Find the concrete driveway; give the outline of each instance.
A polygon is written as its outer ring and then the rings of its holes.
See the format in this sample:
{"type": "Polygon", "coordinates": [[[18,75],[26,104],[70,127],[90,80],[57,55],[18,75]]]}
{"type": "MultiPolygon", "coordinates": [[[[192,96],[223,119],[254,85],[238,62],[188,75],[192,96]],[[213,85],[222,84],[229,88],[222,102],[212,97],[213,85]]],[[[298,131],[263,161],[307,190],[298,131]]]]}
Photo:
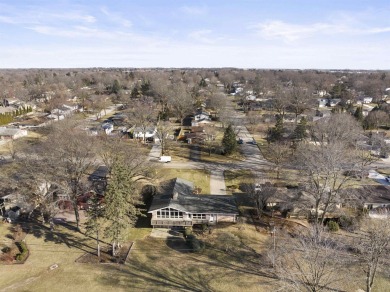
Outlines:
{"type": "Polygon", "coordinates": [[[386,181],[386,176],[379,173],[375,170],[370,170],[369,173],[368,177],[383,185],[390,185],[390,183],[386,181]]]}

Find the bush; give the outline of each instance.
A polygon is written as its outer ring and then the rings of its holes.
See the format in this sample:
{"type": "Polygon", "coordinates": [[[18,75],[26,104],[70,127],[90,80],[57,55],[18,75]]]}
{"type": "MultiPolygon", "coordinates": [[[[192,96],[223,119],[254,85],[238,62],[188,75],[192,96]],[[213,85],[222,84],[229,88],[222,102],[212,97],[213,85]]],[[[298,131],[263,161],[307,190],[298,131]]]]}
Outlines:
{"type": "Polygon", "coordinates": [[[203,250],[204,248],[204,243],[196,238],[196,236],[192,234],[191,234],[187,236],[186,240],[186,244],[188,245],[192,252],[199,252],[203,250]]]}
{"type": "Polygon", "coordinates": [[[348,231],[353,231],[357,230],[360,226],[361,216],[354,217],[350,216],[346,216],[344,215],[340,217],[340,227],[348,231]]]}
{"type": "Polygon", "coordinates": [[[192,228],[190,227],[186,227],[184,230],[184,237],[186,238],[190,235],[192,235],[192,228]]]}
{"type": "Polygon", "coordinates": [[[5,253],[9,253],[11,250],[11,248],[7,246],[3,248],[2,247],[2,252],[5,253]]]}
{"type": "Polygon", "coordinates": [[[329,231],[333,232],[337,232],[339,230],[339,226],[337,222],[333,221],[329,221],[327,225],[329,230],[329,231]]]}
{"type": "Polygon", "coordinates": [[[19,261],[23,261],[27,258],[28,254],[28,249],[25,243],[26,242],[17,242],[15,243],[18,248],[20,252],[16,256],[16,260],[19,261]]]}

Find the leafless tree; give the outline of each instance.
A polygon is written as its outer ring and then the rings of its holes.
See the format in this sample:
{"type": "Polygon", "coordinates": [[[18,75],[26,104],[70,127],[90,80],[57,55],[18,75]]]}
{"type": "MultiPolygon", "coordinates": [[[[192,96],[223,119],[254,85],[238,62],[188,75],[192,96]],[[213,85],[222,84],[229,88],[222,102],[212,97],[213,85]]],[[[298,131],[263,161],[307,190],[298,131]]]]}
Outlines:
{"type": "Polygon", "coordinates": [[[274,185],[269,182],[256,182],[258,183],[248,184],[242,184],[241,188],[252,200],[254,204],[258,217],[262,216],[261,215],[267,207],[269,200],[275,196],[277,189],[274,185]]]}
{"type": "Polygon", "coordinates": [[[203,143],[209,153],[209,156],[211,156],[211,152],[216,148],[218,144],[216,140],[216,136],[217,132],[216,128],[212,125],[206,125],[204,128],[205,138],[203,143]]]}
{"type": "Polygon", "coordinates": [[[156,134],[157,137],[161,146],[161,155],[164,155],[168,148],[170,140],[171,142],[170,136],[173,136],[173,128],[172,124],[168,121],[159,121],[157,125],[156,134]]]}
{"type": "Polygon", "coordinates": [[[57,178],[57,183],[60,184],[62,189],[67,192],[71,200],[75,214],[77,226],[79,230],[80,218],[77,203],[77,198],[85,189],[86,184],[85,180],[85,176],[94,166],[96,161],[95,146],[95,138],[87,135],[85,132],[77,128],[73,121],[63,121],[54,125],[51,133],[42,147],[42,155],[53,164],[57,178]]]}
{"type": "Polygon", "coordinates": [[[374,286],[376,276],[380,269],[388,266],[390,253],[390,218],[385,216],[383,219],[365,219],[363,223],[363,227],[360,234],[360,238],[357,245],[358,256],[365,275],[366,283],[366,291],[371,292],[374,286]]]}
{"type": "Polygon", "coordinates": [[[194,101],[187,87],[182,83],[176,83],[178,84],[173,84],[173,86],[169,93],[168,104],[169,107],[179,120],[182,121],[185,116],[192,113],[194,109],[194,101]]]}
{"type": "Polygon", "coordinates": [[[225,94],[221,93],[216,93],[209,97],[209,98],[207,101],[207,107],[213,109],[215,112],[217,116],[218,114],[218,113],[224,110],[226,106],[226,98],[225,94]]]}
{"type": "Polygon", "coordinates": [[[155,105],[151,97],[143,97],[133,102],[131,112],[129,113],[129,117],[132,124],[136,127],[140,129],[143,134],[143,143],[147,142],[146,141],[146,132],[149,127],[153,126],[156,121],[156,114],[154,111],[154,107],[155,105]]]}
{"type": "Polygon", "coordinates": [[[273,163],[272,167],[276,172],[276,178],[280,180],[280,175],[283,167],[286,162],[288,161],[289,157],[291,157],[291,151],[289,147],[286,143],[280,142],[275,142],[277,143],[268,144],[268,146],[265,155],[269,161],[273,163]]]}
{"type": "Polygon", "coordinates": [[[306,291],[310,292],[327,291],[340,288],[338,285],[344,280],[345,271],[343,271],[344,266],[343,259],[340,252],[341,246],[336,243],[325,231],[318,232],[314,230],[299,230],[294,239],[291,236],[279,233],[277,237],[276,248],[271,252],[277,252],[271,256],[275,256],[275,269],[278,276],[285,291],[306,291]]]}
{"type": "Polygon", "coordinates": [[[290,102],[289,106],[294,113],[295,115],[295,122],[297,123],[298,116],[303,113],[309,108],[310,95],[307,89],[302,87],[294,87],[287,93],[289,96],[289,102],[290,102]]]}

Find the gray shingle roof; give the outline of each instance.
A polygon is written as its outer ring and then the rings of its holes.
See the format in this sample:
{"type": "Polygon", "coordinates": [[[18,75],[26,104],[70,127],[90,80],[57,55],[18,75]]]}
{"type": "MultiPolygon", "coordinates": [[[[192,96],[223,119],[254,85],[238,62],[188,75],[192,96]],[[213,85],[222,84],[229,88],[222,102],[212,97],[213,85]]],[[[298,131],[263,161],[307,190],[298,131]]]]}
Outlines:
{"type": "Polygon", "coordinates": [[[197,195],[193,194],[194,187],[193,183],[177,177],[174,181],[173,189],[171,185],[170,191],[154,197],[151,207],[149,208],[149,212],[164,208],[173,208],[182,211],[192,213],[202,213],[225,214],[238,214],[238,210],[233,196],[225,195],[197,195]]]}

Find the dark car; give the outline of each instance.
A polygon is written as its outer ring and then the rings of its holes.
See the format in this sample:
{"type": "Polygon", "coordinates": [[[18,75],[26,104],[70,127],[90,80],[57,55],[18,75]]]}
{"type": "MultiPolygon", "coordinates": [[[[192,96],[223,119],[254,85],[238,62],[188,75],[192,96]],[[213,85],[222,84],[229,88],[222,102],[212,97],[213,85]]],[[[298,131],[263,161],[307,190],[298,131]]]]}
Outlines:
{"type": "Polygon", "coordinates": [[[239,138],[238,143],[239,144],[243,144],[243,139],[239,138]]]}

